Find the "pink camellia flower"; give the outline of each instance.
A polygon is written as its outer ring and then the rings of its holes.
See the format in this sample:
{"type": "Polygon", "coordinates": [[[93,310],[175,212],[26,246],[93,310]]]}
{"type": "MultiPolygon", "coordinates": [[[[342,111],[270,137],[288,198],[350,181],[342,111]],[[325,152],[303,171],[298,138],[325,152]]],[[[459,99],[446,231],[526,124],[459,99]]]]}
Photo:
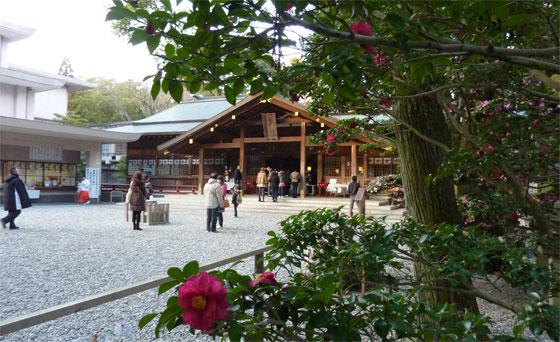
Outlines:
{"type": "Polygon", "coordinates": [[[380,104],[389,109],[392,108],[392,100],[388,98],[386,98],[382,100],[381,99],[380,104]]]}
{"type": "Polygon", "coordinates": [[[539,101],[538,107],[542,109],[546,108],[545,107],[544,98],[541,98],[539,101]]]}
{"type": "Polygon", "coordinates": [[[178,302],[179,306],[186,309],[182,315],[183,320],[185,324],[204,332],[211,331],[215,325],[217,321],[226,319],[229,315],[228,310],[229,304],[226,299],[227,291],[224,286],[216,276],[209,275],[205,272],[201,272],[188,278],[178,291],[178,302]]]}
{"type": "Polygon", "coordinates": [[[512,108],[512,104],[508,102],[509,103],[504,104],[504,109],[506,110],[510,110],[512,108]]]}
{"type": "Polygon", "coordinates": [[[328,134],[326,138],[327,143],[333,144],[336,140],[336,136],[333,134],[328,134]]]}
{"type": "Polygon", "coordinates": [[[350,25],[350,30],[354,33],[366,36],[372,36],[372,25],[366,22],[355,22],[351,24],[350,25]]]}
{"type": "Polygon", "coordinates": [[[530,100],[530,102],[529,100],[527,104],[530,106],[534,106],[535,104],[535,102],[530,100]]]}
{"type": "Polygon", "coordinates": [[[481,108],[486,108],[490,103],[488,100],[484,100],[481,104],[481,108]]]}
{"type": "Polygon", "coordinates": [[[486,147],[487,151],[492,152],[494,152],[495,149],[494,149],[493,145],[492,145],[488,143],[487,142],[486,147]]]}
{"type": "Polygon", "coordinates": [[[272,285],[277,283],[275,276],[273,272],[264,272],[256,275],[255,279],[251,280],[248,285],[251,288],[256,286],[257,285],[261,284],[268,285],[272,285]]]}
{"type": "Polygon", "coordinates": [[[284,284],[281,289],[284,291],[288,290],[290,288],[289,284],[284,284]]]}
{"type": "Polygon", "coordinates": [[[476,155],[480,157],[483,157],[484,155],[484,151],[480,148],[479,147],[476,151],[476,155]]]}
{"type": "Polygon", "coordinates": [[[515,223],[518,222],[518,221],[520,217],[521,216],[514,212],[513,212],[509,215],[509,219],[513,222],[515,223]]]}
{"type": "Polygon", "coordinates": [[[468,205],[468,199],[467,195],[463,195],[465,196],[462,196],[462,203],[466,205],[467,203],[468,205]]]}
{"type": "Polygon", "coordinates": [[[533,124],[537,126],[540,125],[541,121],[540,119],[535,119],[533,122],[533,124]]]}
{"type": "Polygon", "coordinates": [[[502,107],[500,106],[496,106],[494,110],[496,113],[501,112],[502,111],[502,107]]]}
{"type": "MultiPolygon", "coordinates": [[[[367,36],[372,36],[372,28],[370,24],[366,22],[355,22],[350,25],[350,28],[351,32],[362,35],[367,36]]],[[[375,47],[369,44],[360,44],[361,47],[365,54],[371,54],[377,51],[375,47]]]]}

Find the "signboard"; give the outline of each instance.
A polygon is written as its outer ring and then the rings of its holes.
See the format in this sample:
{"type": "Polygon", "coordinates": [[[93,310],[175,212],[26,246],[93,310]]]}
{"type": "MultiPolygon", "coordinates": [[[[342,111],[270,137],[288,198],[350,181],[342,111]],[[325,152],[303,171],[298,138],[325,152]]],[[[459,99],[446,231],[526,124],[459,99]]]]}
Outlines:
{"type": "Polygon", "coordinates": [[[63,158],[63,153],[62,149],[58,148],[42,147],[34,146],[30,146],[29,155],[29,160],[52,161],[57,161],[62,162],[63,158]]]}
{"type": "Polygon", "coordinates": [[[276,114],[274,113],[262,113],[262,118],[264,134],[264,137],[269,139],[272,140],[278,140],[277,126],[276,119],[276,114]]]}
{"type": "Polygon", "coordinates": [[[100,168],[86,168],[85,176],[90,182],[90,195],[89,193],[90,198],[99,199],[101,187],[101,172],[100,168]]]}
{"type": "Polygon", "coordinates": [[[388,157],[384,158],[383,159],[383,163],[384,165],[388,165],[392,164],[392,158],[388,157]]]}

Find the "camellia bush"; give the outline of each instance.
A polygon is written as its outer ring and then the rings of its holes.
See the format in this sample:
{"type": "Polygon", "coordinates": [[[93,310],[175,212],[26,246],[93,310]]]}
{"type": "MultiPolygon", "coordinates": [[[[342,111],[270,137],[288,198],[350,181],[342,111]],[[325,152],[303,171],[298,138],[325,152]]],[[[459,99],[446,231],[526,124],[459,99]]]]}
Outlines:
{"type": "Polygon", "coordinates": [[[519,247],[516,240],[482,233],[474,227],[458,227],[446,224],[421,226],[408,219],[387,229],[384,220],[357,216],[350,218],[335,208],[303,212],[282,221],[280,233],[270,232],[269,244],[274,248],[266,257],[268,271],[254,276],[243,275],[234,270],[199,272],[197,261],[190,262],[182,268],[170,268],[167,274],[174,279],[160,286],[159,294],[172,291],[164,311],[143,316],[139,324],[141,328],[156,318],[155,332],[158,337],[163,330],[188,329],[233,340],[262,341],[321,341],[328,340],[341,341],[414,339],[427,340],[476,340],[490,336],[493,322],[486,314],[473,314],[444,303],[433,305],[416,300],[418,293],[434,287],[446,287],[453,291],[464,291],[497,305],[515,314],[516,319],[510,335],[493,335],[492,339],[507,340],[522,339],[527,328],[538,336],[546,332],[555,339],[559,327],[560,311],[546,301],[548,297],[558,295],[558,274],[537,265],[525,256],[531,252],[519,247]],[[513,302],[489,295],[478,289],[484,283],[493,285],[495,280],[489,277],[488,264],[496,262],[502,264],[501,277],[508,285],[528,290],[528,295],[513,302]],[[431,281],[418,281],[411,270],[413,262],[422,259],[431,281]],[[459,287],[467,279],[474,279],[475,284],[465,289],[459,287]]]}

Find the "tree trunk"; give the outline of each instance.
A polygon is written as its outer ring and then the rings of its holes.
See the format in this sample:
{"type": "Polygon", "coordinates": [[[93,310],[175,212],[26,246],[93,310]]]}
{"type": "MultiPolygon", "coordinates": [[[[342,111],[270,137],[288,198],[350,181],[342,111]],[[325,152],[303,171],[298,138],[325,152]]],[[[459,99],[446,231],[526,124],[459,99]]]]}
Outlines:
{"type": "MultiPolygon", "coordinates": [[[[442,179],[434,185],[426,185],[426,175],[435,174],[444,160],[445,152],[439,147],[420,137],[401,123],[397,128],[396,137],[400,160],[400,165],[406,197],[407,209],[414,220],[419,223],[428,225],[442,223],[461,224],[461,216],[456,204],[452,179],[442,179]]],[[[445,120],[443,109],[435,97],[423,97],[401,100],[397,103],[394,114],[397,119],[406,123],[423,135],[447,146],[451,146],[451,135],[445,120]]],[[[427,291],[420,295],[420,300],[435,301],[442,303],[454,303],[458,309],[466,309],[472,312],[479,313],[475,297],[461,293],[442,290],[437,291],[427,291]]],[[[424,265],[416,263],[415,268],[417,276],[421,273],[424,265]]],[[[424,276],[423,281],[429,281],[430,274],[424,276]]]]}

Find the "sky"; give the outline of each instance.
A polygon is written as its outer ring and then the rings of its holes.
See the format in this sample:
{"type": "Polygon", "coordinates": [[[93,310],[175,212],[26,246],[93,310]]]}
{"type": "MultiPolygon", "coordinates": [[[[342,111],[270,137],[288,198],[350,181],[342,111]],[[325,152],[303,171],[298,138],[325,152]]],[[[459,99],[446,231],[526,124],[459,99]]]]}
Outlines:
{"type": "Polygon", "coordinates": [[[156,73],[156,62],[149,53],[145,44],[134,46],[127,43],[126,39],[119,37],[113,33],[110,23],[104,21],[108,8],[113,2],[109,0],[0,0],[0,20],[35,29],[35,33],[31,37],[10,44],[8,52],[8,63],[14,64],[56,74],[62,61],[65,56],[69,58],[76,77],[84,79],[95,77],[111,78],[120,81],[130,80],[141,81],[145,76],[156,73]]]}

